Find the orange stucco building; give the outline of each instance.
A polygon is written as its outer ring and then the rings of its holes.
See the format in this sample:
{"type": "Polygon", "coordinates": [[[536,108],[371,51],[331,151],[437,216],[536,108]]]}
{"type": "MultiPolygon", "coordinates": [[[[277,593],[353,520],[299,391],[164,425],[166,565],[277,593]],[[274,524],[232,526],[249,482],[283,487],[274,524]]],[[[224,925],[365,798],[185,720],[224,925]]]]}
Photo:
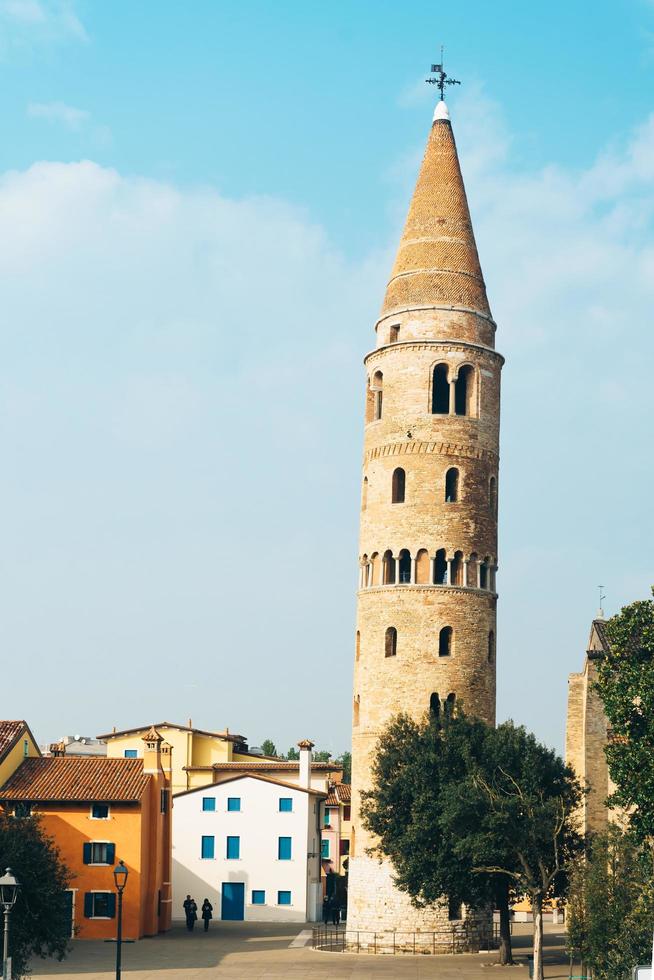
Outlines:
{"type": "Polygon", "coordinates": [[[71,935],[81,939],[110,939],[116,936],[116,895],[112,870],[119,860],[125,861],[129,874],[123,897],[123,934],[125,938],[137,939],[168,930],[171,919],[171,750],[154,728],[143,737],[144,749],[141,759],[116,759],[59,755],[25,759],[0,789],[0,805],[22,818],[39,813],[45,831],[54,839],[64,862],[73,875],[70,891],[71,935]]]}

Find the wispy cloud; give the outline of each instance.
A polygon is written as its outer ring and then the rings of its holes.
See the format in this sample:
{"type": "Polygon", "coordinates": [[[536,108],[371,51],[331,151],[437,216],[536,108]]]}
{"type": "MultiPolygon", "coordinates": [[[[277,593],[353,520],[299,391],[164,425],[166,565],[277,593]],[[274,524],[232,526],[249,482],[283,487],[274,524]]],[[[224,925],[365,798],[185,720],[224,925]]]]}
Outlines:
{"type": "Polygon", "coordinates": [[[13,47],[23,47],[39,42],[51,43],[71,39],[87,41],[88,35],[81,20],[76,11],[73,0],[0,0],[0,21],[4,26],[2,46],[5,51],[13,47]]]}
{"type": "Polygon", "coordinates": [[[90,119],[90,115],[88,111],[77,108],[60,101],[55,101],[47,103],[28,103],[27,112],[29,117],[44,119],[51,123],[59,123],[73,131],[80,131],[90,119]]]}
{"type": "Polygon", "coordinates": [[[0,11],[9,19],[26,24],[44,24],[47,20],[47,16],[46,11],[41,3],[37,0],[5,0],[0,6],[0,11]]]}

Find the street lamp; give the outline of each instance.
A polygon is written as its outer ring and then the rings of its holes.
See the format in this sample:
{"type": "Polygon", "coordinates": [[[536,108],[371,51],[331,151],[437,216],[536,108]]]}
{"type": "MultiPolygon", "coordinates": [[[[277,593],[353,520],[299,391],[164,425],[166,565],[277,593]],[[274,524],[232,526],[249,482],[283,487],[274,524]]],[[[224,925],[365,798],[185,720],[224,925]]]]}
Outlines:
{"type": "Polygon", "coordinates": [[[0,900],[4,913],[3,968],[3,980],[9,980],[7,973],[8,965],[9,921],[9,916],[15,904],[19,887],[19,883],[13,874],[10,868],[7,868],[4,875],[0,879],[0,900]]]}
{"type": "Polygon", "coordinates": [[[117,930],[116,949],[116,969],[115,974],[116,980],[120,980],[121,976],[121,959],[122,937],[122,907],[123,893],[128,877],[128,870],[122,859],[113,870],[113,875],[118,896],[117,930]]]}

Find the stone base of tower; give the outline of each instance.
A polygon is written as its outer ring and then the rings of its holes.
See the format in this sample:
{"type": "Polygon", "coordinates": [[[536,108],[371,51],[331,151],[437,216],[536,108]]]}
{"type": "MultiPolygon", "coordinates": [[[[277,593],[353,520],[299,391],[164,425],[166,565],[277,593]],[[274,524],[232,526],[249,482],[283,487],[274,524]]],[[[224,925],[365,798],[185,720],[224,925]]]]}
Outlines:
{"type": "Polygon", "coordinates": [[[375,946],[379,952],[408,952],[415,943],[416,952],[444,953],[475,951],[492,948],[493,927],[491,910],[478,911],[464,910],[464,919],[450,920],[447,902],[424,909],[418,909],[413,906],[407,893],[398,890],[393,881],[392,864],[366,856],[350,857],[349,867],[346,942],[349,949],[367,951],[375,946]]]}

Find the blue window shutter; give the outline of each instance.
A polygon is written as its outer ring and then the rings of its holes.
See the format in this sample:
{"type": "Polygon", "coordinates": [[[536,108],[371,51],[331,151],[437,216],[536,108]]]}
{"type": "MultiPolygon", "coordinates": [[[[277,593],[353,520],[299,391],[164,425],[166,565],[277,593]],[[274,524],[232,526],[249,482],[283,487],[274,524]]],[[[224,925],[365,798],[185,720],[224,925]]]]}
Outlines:
{"type": "Polygon", "coordinates": [[[292,842],[290,837],[278,837],[278,860],[290,860],[292,856],[292,842]]]}
{"type": "Polygon", "coordinates": [[[227,836],[226,858],[231,859],[240,859],[240,837],[236,836],[227,836]]]}
{"type": "Polygon", "coordinates": [[[278,905],[291,905],[291,892],[286,890],[278,891],[278,905]]]}
{"type": "Polygon", "coordinates": [[[107,863],[113,865],[115,862],[115,844],[110,842],[107,846],[107,863]]]}
{"type": "Polygon", "coordinates": [[[109,917],[114,918],[116,914],[116,893],[112,892],[108,894],[108,913],[109,917]]]}
{"type": "Polygon", "coordinates": [[[91,846],[90,842],[83,843],[83,863],[87,864],[91,863],[91,846]]]}
{"type": "Polygon", "coordinates": [[[228,812],[239,812],[241,809],[241,798],[228,798],[227,803],[227,808],[228,812]]]}
{"type": "Polygon", "coordinates": [[[215,811],[215,798],[211,797],[204,797],[202,800],[202,807],[203,811],[207,812],[211,812],[215,811]]]}
{"type": "Polygon", "coordinates": [[[292,812],[292,798],[279,798],[279,812],[292,812]]]}
{"type": "Polygon", "coordinates": [[[214,836],[210,835],[202,836],[201,845],[201,857],[205,859],[214,859],[215,847],[214,848],[215,841],[214,836]]]}
{"type": "Polygon", "coordinates": [[[91,918],[93,915],[93,893],[84,893],[84,916],[87,918],[91,918]]]}

